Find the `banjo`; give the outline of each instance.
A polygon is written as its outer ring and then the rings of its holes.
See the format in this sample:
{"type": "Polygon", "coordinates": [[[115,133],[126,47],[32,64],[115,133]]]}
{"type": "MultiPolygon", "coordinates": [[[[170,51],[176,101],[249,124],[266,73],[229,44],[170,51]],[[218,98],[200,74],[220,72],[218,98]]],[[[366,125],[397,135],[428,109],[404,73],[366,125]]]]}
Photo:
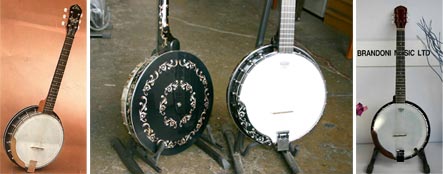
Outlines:
{"type": "Polygon", "coordinates": [[[247,55],[239,64],[235,69],[230,79],[227,91],[227,103],[229,112],[238,128],[247,136],[259,143],[271,146],[277,143],[278,137],[281,132],[286,132],[290,142],[299,139],[310,131],[317,123],[321,117],[326,103],[326,86],[321,72],[318,66],[314,60],[306,51],[294,46],[295,18],[295,0],[282,0],[282,4],[280,20],[279,39],[278,47],[271,44],[258,48],[247,55]]]}
{"type": "Polygon", "coordinates": [[[212,107],[213,97],[213,88],[211,78],[207,69],[201,60],[194,55],[180,50],[180,45],[178,40],[172,36],[168,22],[169,8],[169,4],[168,0],[159,0],[158,17],[157,47],[153,52],[151,58],[146,60],[135,67],[131,73],[122,93],[121,102],[121,111],[123,122],[132,138],[140,145],[144,148],[153,152],[163,149],[161,155],[171,155],[176,154],[190,147],[202,133],[208,122],[212,107]]]}
{"type": "Polygon", "coordinates": [[[67,32],[61,53],[52,80],[48,94],[45,100],[40,101],[38,106],[35,105],[24,108],[16,114],[13,117],[9,122],[3,137],[3,144],[7,155],[10,160],[20,167],[27,169],[28,172],[32,172],[36,169],[39,169],[46,166],[55,160],[62,147],[64,138],[63,133],[64,133],[61,121],[55,112],[53,111],[56,100],[71,48],[75,34],[77,30],[82,11],[79,5],[72,5],[69,10],[69,17],[66,26],[67,32]]]}
{"type": "Polygon", "coordinates": [[[392,102],[386,104],[378,110],[373,119],[371,129],[371,134],[374,144],[384,156],[402,162],[415,156],[424,149],[429,139],[430,133],[430,127],[429,122],[425,113],[418,105],[406,100],[405,71],[405,57],[404,53],[405,47],[405,26],[407,22],[407,8],[403,6],[399,6],[394,9],[395,18],[395,22],[397,29],[397,38],[396,47],[397,51],[396,60],[396,86],[395,95],[392,102]]]}

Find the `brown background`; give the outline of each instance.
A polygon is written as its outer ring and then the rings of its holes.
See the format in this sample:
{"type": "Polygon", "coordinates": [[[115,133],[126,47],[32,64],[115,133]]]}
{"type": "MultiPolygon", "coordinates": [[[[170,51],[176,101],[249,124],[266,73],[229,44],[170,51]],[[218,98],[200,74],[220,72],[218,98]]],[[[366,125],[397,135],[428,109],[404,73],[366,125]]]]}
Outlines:
{"type": "MultiPolygon", "coordinates": [[[[61,25],[63,10],[76,3],[80,5],[83,11],[82,23],[77,31],[54,110],[59,116],[64,128],[64,145],[57,159],[47,166],[37,171],[37,173],[86,173],[86,30],[86,0],[67,0],[63,1],[43,0],[36,1],[22,0],[1,0],[0,11],[1,50],[0,65],[0,115],[0,131],[2,136],[8,121],[20,110],[30,105],[38,105],[39,101],[46,97],[65,37],[66,28],[61,25]]],[[[23,169],[18,167],[8,159],[2,144],[0,152],[0,173],[24,173],[23,169]]]]}

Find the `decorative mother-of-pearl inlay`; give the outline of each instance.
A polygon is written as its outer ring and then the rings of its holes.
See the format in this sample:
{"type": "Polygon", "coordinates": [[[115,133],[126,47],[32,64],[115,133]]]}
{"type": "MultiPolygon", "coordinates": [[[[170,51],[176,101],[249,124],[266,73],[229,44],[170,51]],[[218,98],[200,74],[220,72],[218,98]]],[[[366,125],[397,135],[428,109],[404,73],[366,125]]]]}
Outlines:
{"type": "MultiPolygon", "coordinates": [[[[166,148],[173,148],[178,145],[186,144],[200,129],[202,127],[203,123],[207,116],[207,112],[209,109],[209,91],[207,78],[203,72],[203,71],[198,68],[195,63],[186,59],[174,60],[170,60],[165,62],[160,65],[157,70],[150,74],[143,87],[143,95],[140,97],[139,106],[141,106],[139,110],[139,119],[142,123],[143,130],[149,140],[155,143],[159,144],[163,142],[166,146],[166,148]],[[196,75],[203,86],[204,96],[204,106],[196,125],[193,130],[178,140],[166,140],[158,137],[148,122],[148,117],[147,113],[148,107],[148,102],[147,98],[157,79],[163,74],[178,66],[193,72],[196,75]]],[[[197,108],[196,103],[195,92],[190,84],[181,80],[177,80],[167,86],[161,98],[159,109],[159,113],[163,116],[165,125],[174,129],[185,124],[191,119],[193,111],[197,108]],[[167,100],[166,101],[166,96],[173,91],[179,88],[191,94],[189,101],[191,105],[191,109],[189,113],[180,119],[180,121],[175,120],[167,116],[165,112],[167,100]]]]}

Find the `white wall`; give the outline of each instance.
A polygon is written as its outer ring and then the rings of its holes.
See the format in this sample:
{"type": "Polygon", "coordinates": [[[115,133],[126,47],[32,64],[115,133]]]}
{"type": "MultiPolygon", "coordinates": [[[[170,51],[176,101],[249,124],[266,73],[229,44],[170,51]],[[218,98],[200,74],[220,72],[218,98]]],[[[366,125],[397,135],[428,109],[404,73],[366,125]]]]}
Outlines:
{"type": "Polygon", "coordinates": [[[357,41],[362,40],[378,40],[395,39],[396,30],[393,21],[394,8],[399,5],[407,6],[408,14],[407,24],[405,28],[406,32],[406,40],[416,39],[416,34],[423,32],[417,27],[416,23],[423,17],[428,21],[432,19],[433,31],[442,31],[442,0],[364,0],[356,0],[357,14],[356,22],[357,32],[357,41]]]}
{"type": "MultiPolygon", "coordinates": [[[[428,0],[424,1],[408,0],[360,0],[356,2],[357,10],[357,16],[356,20],[357,30],[357,41],[356,46],[357,50],[366,49],[386,49],[395,50],[395,41],[396,35],[395,24],[392,23],[393,17],[393,9],[399,5],[405,5],[408,9],[408,22],[406,25],[406,49],[423,49],[424,47],[417,38],[417,35],[424,39],[425,38],[421,30],[416,24],[423,16],[427,22],[432,19],[432,31],[438,34],[442,29],[442,0],[428,0]]],[[[360,102],[369,107],[369,109],[356,119],[356,127],[357,143],[372,143],[370,132],[370,126],[374,115],[381,106],[391,101],[395,91],[395,56],[385,57],[357,57],[356,78],[356,103],[360,102]]],[[[426,57],[422,56],[410,56],[406,58],[406,87],[407,91],[406,96],[408,100],[417,104],[425,111],[430,121],[431,127],[430,142],[442,142],[442,83],[427,64],[426,57]]],[[[431,63],[434,68],[438,68],[438,62],[431,59],[431,63]]]]}

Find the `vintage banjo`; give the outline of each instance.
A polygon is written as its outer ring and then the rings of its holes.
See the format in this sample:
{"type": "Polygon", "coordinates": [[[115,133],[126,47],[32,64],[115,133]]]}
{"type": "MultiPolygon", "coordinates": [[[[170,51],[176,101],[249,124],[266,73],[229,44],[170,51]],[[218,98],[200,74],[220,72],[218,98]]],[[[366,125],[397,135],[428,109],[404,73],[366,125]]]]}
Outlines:
{"type": "Polygon", "coordinates": [[[430,127],[429,122],[425,113],[418,105],[406,100],[405,71],[405,56],[403,53],[405,49],[405,26],[407,22],[407,8],[403,6],[399,6],[394,9],[395,18],[395,22],[397,29],[397,38],[396,47],[397,51],[396,60],[396,86],[395,95],[393,101],[380,108],[373,119],[371,129],[371,135],[375,146],[386,157],[402,162],[417,155],[417,153],[423,150],[429,140],[430,132],[430,127]]]}
{"type": "Polygon", "coordinates": [[[82,11],[79,5],[72,5],[69,10],[69,17],[67,23],[67,32],[63,46],[51,84],[48,94],[45,100],[40,101],[39,106],[34,105],[25,108],[18,112],[9,122],[3,137],[3,144],[9,159],[17,165],[28,170],[28,172],[32,172],[35,170],[46,166],[55,160],[62,147],[64,138],[63,133],[64,133],[61,121],[57,115],[53,110],[69,55],[75,34],[77,30],[82,11]]]}
{"type": "Polygon", "coordinates": [[[266,45],[255,50],[245,57],[235,69],[231,77],[227,91],[227,102],[229,111],[238,128],[247,136],[262,144],[271,145],[276,144],[280,132],[286,132],[288,137],[289,141],[297,140],[309,132],[317,123],[321,117],[326,103],[326,86],[321,72],[318,66],[314,60],[308,53],[294,45],[295,19],[295,0],[282,0],[282,6],[281,10],[278,48],[273,45],[266,45]]]}
{"type": "Polygon", "coordinates": [[[155,152],[163,146],[164,149],[161,155],[172,155],[180,152],[190,147],[193,143],[202,133],[208,122],[212,107],[213,97],[213,90],[211,78],[207,69],[201,60],[189,53],[180,50],[180,45],[178,40],[172,36],[168,23],[169,5],[168,0],[159,0],[157,47],[153,52],[151,59],[146,60],[138,65],[131,73],[122,93],[121,102],[121,111],[123,119],[123,123],[134,140],[145,149],[155,152]]]}

